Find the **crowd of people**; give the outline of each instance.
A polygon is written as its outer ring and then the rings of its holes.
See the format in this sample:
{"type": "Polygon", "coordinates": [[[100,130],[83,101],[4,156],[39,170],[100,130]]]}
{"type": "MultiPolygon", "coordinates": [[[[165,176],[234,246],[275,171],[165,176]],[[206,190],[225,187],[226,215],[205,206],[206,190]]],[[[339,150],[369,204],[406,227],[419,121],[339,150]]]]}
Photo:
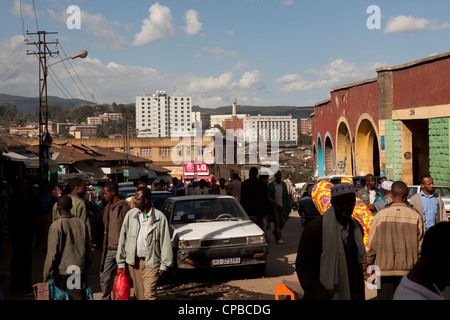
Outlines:
{"type": "Polygon", "coordinates": [[[184,183],[175,177],[171,183],[163,180],[148,181],[145,177],[135,183],[136,193],[128,198],[122,198],[119,194],[119,185],[111,181],[96,189],[81,178],[74,178],[61,188],[52,186],[48,183],[37,184],[30,179],[19,179],[10,186],[5,180],[0,186],[0,259],[5,260],[3,249],[6,225],[11,238],[12,250],[9,295],[28,295],[33,293],[32,284],[32,263],[33,249],[45,251],[45,262],[43,268],[43,282],[50,280],[68,294],[69,299],[86,299],[86,289],[89,285],[87,274],[92,265],[94,250],[101,250],[99,278],[103,301],[112,299],[113,283],[118,269],[124,269],[132,277],[136,300],[155,299],[156,285],[160,276],[172,266],[173,259],[167,220],[163,214],[152,205],[152,191],[167,191],[176,196],[199,195],[212,194],[233,196],[240,202],[247,213],[266,233],[271,223],[275,226],[273,233],[278,243],[283,244],[281,232],[290,213],[293,188],[291,180],[281,181],[281,173],[277,171],[272,182],[268,184],[266,176],[258,176],[258,168],[251,168],[249,179],[242,181],[238,175],[234,174],[228,183],[224,178],[208,181],[202,179],[184,183]],[[74,273],[72,266],[77,266],[78,285],[68,285],[68,281],[74,273]]]}
{"type": "Polygon", "coordinates": [[[377,287],[377,300],[444,300],[447,296],[447,286],[450,286],[450,277],[448,271],[450,267],[450,252],[447,246],[450,239],[450,227],[442,199],[434,191],[433,179],[428,173],[420,177],[421,190],[408,200],[409,192],[407,185],[402,181],[390,181],[385,177],[377,188],[374,175],[368,174],[365,186],[356,192],[353,183],[345,182],[333,185],[330,190],[331,205],[324,213],[306,225],[300,239],[296,261],[296,271],[304,293],[304,299],[317,300],[339,299],[348,300],[364,300],[366,285],[377,287]],[[367,247],[363,244],[364,227],[354,219],[354,210],[358,201],[362,201],[367,208],[366,214],[370,215],[370,222],[367,247]]]}
{"type": "MultiPolygon", "coordinates": [[[[158,278],[172,266],[173,260],[167,218],[152,204],[152,191],[166,190],[177,196],[213,194],[234,196],[250,217],[265,233],[268,241],[270,228],[277,244],[284,244],[282,232],[292,208],[294,188],[289,174],[283,181],[281,171],[276,172],[272,179],[252,167],[249,171],[249,178],[242,181],[236,173],[228,183],[224,178],[210,181],[202,179],[184,183],[173,177],[172,183],[142,180],[137,183],[135,195],[126,199],[119,197],[119,184],[109,181],[97,192],[82,179],[74,178],[61,190],[44,183],[38,185],[21,178],[10,185],[4,181],[0,186],[0,259],[6,259],[3,252],[6,222],[11,239],[12,249],[9,294],[32,294],[32,250],[45,250],[46,256],[43,272],[43,282],[51,279],[73,299],[86,299],[86,289],[90,283],[86,273],[91,267],[94,249],[102,250],[99,278],[103,300],[112,300],[113,282],[118,270],[124,270],[132,278],[136,300],[155,299],[158,278]],[[78,267],[78,285],[68,285],[68,281],[74,273],[73,266],[78,267]]],[[[442,199],[434,191],[433,179],[429,174],[420,177],[421,191],[408,200],[408,188],[404,182],[385,179],[377,187],[374,175],[368,174],[365,186],[356,192],[353,184],[345,181],[330,187],[330,205],[326,211],[306,225],[301,235],[295,265],[297,274],[304,292],[304,299],[338,299],[365,300],[365,286],[369,284],[377,286],[377,299],[444,299],[450,279],[447,271],[450,267],[450,253],[446,246],[450,239],[450,229],[442,199]],[[369,232],[354,217],[354,209],[361,201],[371,218],[369,232]],[[364,232],[368,233],[368,244],[364,243],[364,232]],[[368,277],[369,269],[374,272],[368,277]]]]}

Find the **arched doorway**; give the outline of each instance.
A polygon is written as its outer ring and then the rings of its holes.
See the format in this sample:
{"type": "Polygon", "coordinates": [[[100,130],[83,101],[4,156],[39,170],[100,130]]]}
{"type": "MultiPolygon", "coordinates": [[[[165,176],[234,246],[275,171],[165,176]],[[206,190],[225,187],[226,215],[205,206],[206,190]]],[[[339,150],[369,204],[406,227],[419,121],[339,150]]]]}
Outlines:
{"type": "Polygon", "coordinates": [[[356,175],[366,175],[370,173],[376,176],[380,176],[380,170],[379,147],[378,139],[376,131],[373,122],[370,118],[361,119],[357,128],[355,146],[355,153],[356,175]]]}
{"type": "Polygon", "coordinates": [[[318,176],[323,176],[325,171],[324,168],[324,157],[323,152],[322,141],[320,135],[321,134],[318,134],[317,143],[317,160],[318,176]]]}
{"type": "Polygon", "coordinates": [[[338,174],[353,175],[353,154],[351,136],[347,124],[344,122],[340,122],[338,126],[336,140],[336,152],[337,172],[338,174]]]}
{"type": "Polygon", "coordinates": [[[325,138],[325,145],[324,143],[325,149],[324,147],[325,153],[325,157],[324,161],[325,169],[325,175],[330,175],[335,174],[335,161],[334,150],[332,142],[330,137],[327,133],[327,135],[325,138]]]}

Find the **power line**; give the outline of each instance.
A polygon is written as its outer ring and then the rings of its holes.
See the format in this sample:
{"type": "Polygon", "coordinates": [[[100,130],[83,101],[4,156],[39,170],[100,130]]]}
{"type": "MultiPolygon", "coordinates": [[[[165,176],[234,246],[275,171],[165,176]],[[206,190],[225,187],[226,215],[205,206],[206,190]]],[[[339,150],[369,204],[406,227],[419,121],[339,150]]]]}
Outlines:
{"type": "MultiPolygon", "coordinates": [[[[87,101],[87,100],[83,93],[80,89],[78,85],[72,76],[64,62],[64,60],[60,58],[63,63],[64,66],[67,72],[74,83],[78,90],[86,101],[87,101]]],[[[49,69],[51,69],[50,67],[49,65],[49,69]]]]}
{"type": "Polygon", "coordinates": [[[22,31],[25,39],[26,39],[25,30],[25,26],[22,10],[22,0],[19,0],[19,9],[21,17],[22,25],[22,31]]]}
{"type": "Polygon", "coordinates": [[[70,99],[66,94],[58,85],[54,79],[51,73],[48,74],[57,88],[60,90],[66,99],[74,108],[76,108],[75,104],[70,100],[74,100],[74,98],[70,95],[69,91],[65,88],[62,82],[57,78],[56,74],[52,71],[50,71],[54,74],[58,81],[61,85],[66,91],[70,97],[70,99]]]}
{"type": "Polygon", "coordinates": [[[4,60],[0,61],[0,65],[4,63],[6,61],[12,56],[19,50],[23,48],[21,46],[17,46],[19,47],[16,47],[12,53],[7,56],[4,60]]]}
{"type": "MultiPolygon", "coordinates": [[[[89,94],[92,98],[93,102],[95,102],[97,105],[98,103],[95,99],[93,93],[89,91],[89,90],[81,79],[76,70],[70,61],[70,60],[61,44],[59,42],[59,46],[60,46],[63,53],[68,60],[70,64],[78,79],[81,83],[85,89],[89,94]]],[[[82,93],[83,97],[85,96],[82,93]]],[[[85,100],[87,100],[86,97],[85,100]]]]}
{"type": "Polygon", "coordinates": [[[35,61],[31,61],[27,64],[22,66],[21,69],[20,69],[13,74],[8,77],[0,82],[0,84],[2,84],[12,78],[18,75],[19,74],[34,62],[35,61]]]}
{"type": "Polygon", "coordinates": [[[37,31],[39,31],[39,28],[38,23],[36,10],[35,6],[35,2],[34,0],[32,1],[33,5],[34,14],[35,18],[36,26],[37,31]]]}

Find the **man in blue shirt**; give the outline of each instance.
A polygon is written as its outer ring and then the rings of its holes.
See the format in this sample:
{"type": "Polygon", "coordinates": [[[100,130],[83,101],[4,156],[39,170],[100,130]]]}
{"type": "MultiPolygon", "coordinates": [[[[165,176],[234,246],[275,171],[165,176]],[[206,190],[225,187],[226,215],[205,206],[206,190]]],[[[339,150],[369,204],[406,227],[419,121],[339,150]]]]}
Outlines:
{"type": "Polygon", "coordinates": [[[415,194],[410,200],[410,204],[422,214],[424,219],[425,225],[426,230],[427,230],[434,225],[439,222],[444,221],[448,221],[446,213],[443,202],[439,195],[434,193],[434,187],[433,178],[429,174],[425,174],[427,175],[422,176],[420,181],[421,185],[421,189],[420,193],[415,194]]]}

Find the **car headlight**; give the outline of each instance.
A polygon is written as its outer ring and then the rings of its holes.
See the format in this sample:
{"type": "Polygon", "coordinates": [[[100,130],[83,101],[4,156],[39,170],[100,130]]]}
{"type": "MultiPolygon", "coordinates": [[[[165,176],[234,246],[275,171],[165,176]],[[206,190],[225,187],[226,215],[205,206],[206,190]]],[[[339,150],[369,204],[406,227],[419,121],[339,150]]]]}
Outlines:
{"type": "Polygon", "coordinates": [[[201,241],[199,240],[180,240],[178,243],[178,248],[181,249],[185,249],[200,248],[201,246],[201,241]]]}
{"type": "Polygon", "coordinates": [[[264,235],[260,235],[258,236],[251,236],[247,237],[247,243],[250,244],[261,244],[266,242],[265,236],[264,235]]]}

